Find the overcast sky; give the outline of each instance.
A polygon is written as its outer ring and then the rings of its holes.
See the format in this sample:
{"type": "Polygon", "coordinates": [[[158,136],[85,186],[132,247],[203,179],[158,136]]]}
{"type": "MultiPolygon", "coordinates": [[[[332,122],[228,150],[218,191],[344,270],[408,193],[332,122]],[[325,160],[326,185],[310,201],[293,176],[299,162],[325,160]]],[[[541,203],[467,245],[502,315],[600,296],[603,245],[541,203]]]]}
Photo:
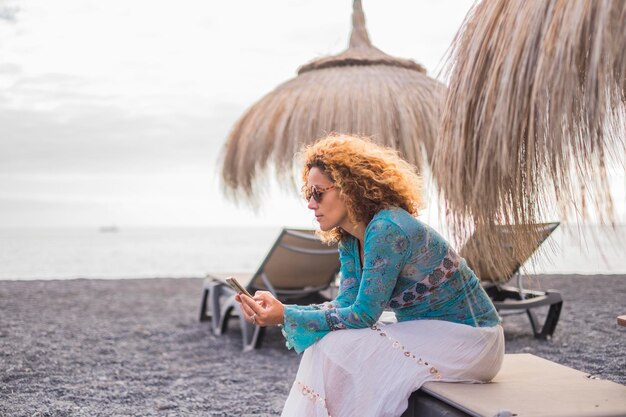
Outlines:
{"type": "MultiPolygon", "coordinates": [[[[294,77],[299,66],[319,56],[337,53],[346,48],[350,33],[352,1],[348,0],[240,0],[218,1],[194,0],[106,0],[0,0],[0,226],[203,225],[311,225],[311,217],[302,202],[275,189],[258,214],[245,207],[238,208],[224,199],[219,188],[218,157],[231,126],[247,107],[284,81],[294,77]]],[[[367,25],[373,44],[389,54],[420,61],[435,77],[449,44],[473,1],[465,0],[363,0],[367,25]]],[[[623,177],[618,183],[618,209],[623,212],[623,177]]]]}

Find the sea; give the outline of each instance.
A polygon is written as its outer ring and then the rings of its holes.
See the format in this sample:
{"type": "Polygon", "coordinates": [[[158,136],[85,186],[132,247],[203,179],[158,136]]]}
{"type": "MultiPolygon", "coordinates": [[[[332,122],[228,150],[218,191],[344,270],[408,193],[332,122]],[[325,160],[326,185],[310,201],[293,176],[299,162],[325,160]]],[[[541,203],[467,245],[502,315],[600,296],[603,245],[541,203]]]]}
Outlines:
{"type": "MultiPolygon", "coordinates": [[[[256,270],[280,232],[280,227],[247,228],[239,227],[212,227],[140,228],[105,227],[99,228],[0,228],[0,280],[74,279],[79,278],[102,279],[203,277],[212,272],[243,272],[256,270]]],[[[528,274],[626,274],[626,225],[614,229],[598,226],[561,226],[543,246],[543,250],[524,266],[528,274]]]]}

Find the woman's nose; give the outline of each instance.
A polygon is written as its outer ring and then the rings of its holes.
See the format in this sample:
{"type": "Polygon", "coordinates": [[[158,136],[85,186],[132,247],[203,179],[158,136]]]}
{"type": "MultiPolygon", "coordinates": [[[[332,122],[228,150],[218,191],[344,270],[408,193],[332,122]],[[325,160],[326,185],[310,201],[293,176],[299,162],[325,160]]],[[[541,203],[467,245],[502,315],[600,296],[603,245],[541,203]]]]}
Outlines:
{"type": "Polygon", "coordinates": [[[311,199],[310,197],[308,203],[308,208],[312,210],[314,210],[318,207],[318,203],[316,202],[312,196],[311,195],[311,199]]]}

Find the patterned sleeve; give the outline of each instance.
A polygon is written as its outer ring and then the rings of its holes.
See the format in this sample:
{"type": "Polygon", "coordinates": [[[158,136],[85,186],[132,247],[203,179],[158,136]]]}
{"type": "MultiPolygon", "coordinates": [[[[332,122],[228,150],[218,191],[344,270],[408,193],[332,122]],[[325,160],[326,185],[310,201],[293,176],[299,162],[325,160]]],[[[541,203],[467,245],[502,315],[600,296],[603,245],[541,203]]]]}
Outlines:
{"type": "Polygon", "coordinates": [[[342,242],[338,245],[341,268],[340,266],[340,283],[338,296],[331,303],[335,308],[347,307],[353,304],[357,297],[359,286],[359,280],[356,269],[354,255],[354,248],[351,247],[355,242],[353,239],[344,243],[342,242]]]}
{"type": "Polygon", "coordinates": [[[439,266],[446,255],[448,254],[449,246],[445,239],[433,229],[424,225],[420,222],[418,222],[419,227],[416,230],[416,234],[412,236],[414,242],[419,249],[411,255],[410,263],[424,271],[433,271],[439,266]]]}
{"type": "MultiPolygon", "coordinates": [[[[349,280],[347,284],[343,283],[343,290],[337,300],[336,306],[328,306],[324,310],[304,309],[290,305],[285,306],[283,332],[289,348],[293,348],[299,353],[319,340],[330,331],[352,328],[364,328],[373,325],[378,319],[387,305],[397,281],[398,276],[404,265],[410,245],[406,234],[396,224],[384,219],[377,219],[370,222],[366,231],[364,266],[361,281],[357,288],[356,283],[349,280]]],[[[344,265],[342,259],[342,269],[345,269],[345,277],[342,270],[342,280],[356,278],[356,270],[353,259],[351,270],[349,262],[344,265]]]]}

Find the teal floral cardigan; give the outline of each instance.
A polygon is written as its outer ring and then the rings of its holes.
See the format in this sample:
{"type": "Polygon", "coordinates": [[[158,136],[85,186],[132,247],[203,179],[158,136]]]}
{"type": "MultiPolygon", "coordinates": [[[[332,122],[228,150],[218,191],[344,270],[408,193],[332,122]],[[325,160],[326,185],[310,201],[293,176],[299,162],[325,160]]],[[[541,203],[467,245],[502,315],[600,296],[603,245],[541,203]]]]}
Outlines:
{"type": "Polygon", "coordinates": [[[307,306],[285,305],[283,331],[287,346],[300,353],[319,340],[330,331],[370,327],[375,324],[384,310],[389,309],[394,311],[398,321],[429,319],[444,320],[476,327],[489,327],[497,325],[501,320],[479,281],[464,261],[436,231],[400,208],[389,208],[377,213],[366,228],[364,239],[364,265],[360,265],[357,238],[346,236],[338,246],[341,266],[339,294],[335,300],[321,304],[307,306]]]}

